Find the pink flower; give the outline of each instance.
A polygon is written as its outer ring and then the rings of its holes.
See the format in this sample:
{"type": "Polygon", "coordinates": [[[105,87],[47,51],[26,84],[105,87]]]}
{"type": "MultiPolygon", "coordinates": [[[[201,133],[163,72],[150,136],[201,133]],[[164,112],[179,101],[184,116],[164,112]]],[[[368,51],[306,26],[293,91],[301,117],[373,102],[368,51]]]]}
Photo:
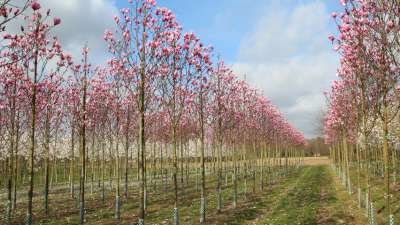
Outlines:
{"type": "Polygon", "coordinates": [[[61,19],[59,18],[54,18],[54,26],[56,26],[60,24],[61,23],[61,19]]]}
{"type": "Polygon", "coordinates": [[[332,12],[331,16],[333,17],[331,18],[335,18],[333,19],[337,18],[337,13],[336,12],[332,12]]]}
{"type": "Polygon", "coordinates": [[[10,39],[13,37],[9,34],[4,34],[3,37],[5,39],[10,39]]]}
{"type": "Polygon", "coordinates": [[[395,26],[394,22],[391,20],[389,20],[387,24],[387,26],[388,30],[392,30],[395,26]]]}
{"type": "Polygon", "coordinates": [[[14,12],[14,16],[16,16],[20,13],[20,9],[16,9],[14,12]]]}
{"type": "Polygon", "coordinates": [[[156,6],[156,1],[154,0],[147,0],[147,3],[151,4],[152,6],[156,6]]]}
{"type": "Polygon", "coordinates": [[[336,38],[332,35],[329,35],[328,38],[332,43],[335,39],[336,38]]]}
{"type": "Polygon", "coordinates": [[[31,4],[31,8],[35,11],[40,9],[41,7],[41,6],[38,2],[34,2],[31,4]]]}
{"type": "Polygon", "coordinates": [[[119,24],[119,20],[120,21],[118,16],[116,14],[114,17],[114,21],[118,24],[119,24]]]}

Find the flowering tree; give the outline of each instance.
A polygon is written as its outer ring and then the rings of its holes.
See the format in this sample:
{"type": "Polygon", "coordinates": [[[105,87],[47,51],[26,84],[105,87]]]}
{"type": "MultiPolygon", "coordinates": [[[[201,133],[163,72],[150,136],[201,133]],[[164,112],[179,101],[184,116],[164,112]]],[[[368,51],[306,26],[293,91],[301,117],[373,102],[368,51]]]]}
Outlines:
{"type": "Polygon", "coordinates": [[[7,213],[6,217],[9,222],[11,215],[11,210],[15,208],[16,198],[16,184],[15,175],[17,171],[16,160],[13,159],[17,157],[20,138],[22,134],[21,123],[22,112],[23,108],[26,103],[26,96],[23,90],[23,85],[25,84],[26,80],[24,76],[24,69],[20,64],[14,63],[2,67],[2,72],[5,76],[1,78],[2,102],[3,102],[2,109],[4,113],[1,118],[4,118],[2,125],[7,133],[9,146],[8,155],[9,159],[8,166],[7,197],[8,201],[7,206],[7,213]],[[14,186],[14,196],[12,196],[12,186],[14,186]],[[15,180],[11,180],[13,176],[15,180]]]}
{"type": "Polygon", "coordinates": [[[218,161],[217,168],[218,166],[217,183],[217,209],[220,214],[221,210],[222,204],[221,187],[222,172],[223,140],[223,134],[224,130],[223,124],[224,120],[224,116],[226,112],[226,108],[225,104],[226,100],[230,96],[228,92],[230,85],[234,78],[233,72],[227,67],[225,65],[223,61],[219,61],[216,66],[210,87],[213,93],[212,98],[212,109],[213,119],[212,123],[215,124],[214,130],[215,134],[215,141],[217,144],[217,155],[218,161]]]}
{"type": "Polygon", "coordinates": [[[6,24],[18,17],[27,9],[28,9],[32,2],[31,0],[26,0],[24,1],[20,4],[16,4],[14,1],[10,0],[5,0],[0,3],[0,13],[1,17],[0,22],[0,32],[4,32],[7,28],[6,24]]]}
{"type": "MultiPolygon", "coordinates": [[[[341,89],[346,89],[346,92],[354,98],[352,102],[356,105],[357,119],[351,128],[345,126],[340,129],[333,124],[339,124],[338,113],[340,105],[334,104],[337,94],[332,94],[330,113],[326,120],[327,140],[331,141],[338,138],[338,134],[347,135],[356,143],[357,153],[357,180],[359,203],[361,207],[360,173],[361,169],[360,162],[362,156],[369,162],[366,172],[367,180],[367,185],[366,189],[368,197],[367,208],[370,208],[371,198],[370,190],[371,158],[373,149],[368,148],[372,141],[371,133],[379,123],[382,130],[382,157],[386,189],[385,193],[387,217],[390,221],[394,220],[392,215],[391,204],[390,183],[389,178],[392,172],[392,164],[395,160],[391,151],[390,140],[390,125],[397,116],[400,105],[394,103],[398,93],[396,87],[399,80],[399,60],[398,55],[400,46],[398,42],[398,29],[399,17],[397,12],[399,8],[398,2],[386,1],[361,1],[341,1],[345,12],[338,14],[333,12],[332,17],[337,21],[339,33],[338,37],[330,36],[329,38],[334,44],[341,56],[341,63],[338,71],[341,89]],[[360,137],[356,136],[360,131],[360,137]]],[[[347,121],[348,114],[344,114],[343,118],[347,121]]],[[[346,157],[348,153],[344,149],[346,157]]],[[[346,159],[347,162],[352,159],[346,159]]]]}
{"type": "Polygon", "coordinates": [[[195,75],[195,80],[193,80],[192,85],[194,97],[194,108],[198,118],[198,133],[200,141],[201,165],[201,178],[202,182],[201,187],[201,195],[200,218],[200,223],[205,223],[205,215],[206,207],[205,198],[206,194],[205,192],[206,188],[205,173],[205,137],[206,127],[209,120],[208,106],[210,99],[210,84],[212,72],[212,64],[211,60],[210,55],[212,48],[210,47],[203,47],[202,43],[198,42],[194,47],[192,55],[190,56],[191,60],[190,66],[187,73],[195,75]]]}
{"type": "Polygon", "coordinates": [[[159,26],[161,19],[156,11],[156,2],[153,0],[135,0],[130,2],[130,8],[121,9],[121,16],[116,16],[115,21],[117,25],[117,32],[115,35],[110,31],[106,31],[105,39],[109,44],[109,50],[114,56],[114,63],[119,63],[114,67],[119,67],[122,75],[127,76],[131,81],[128,88],[131,93],[137,93],[138,99],[137,98],[138,116],[139,114],[138,125],[139,129],[138,136],[140,149],[139,170],[141,178],[141,200],[139,214],[139,224],[144,223],[145,211],[145,161],[145,146],[146,142],[145,135],[145,115],[147,102],[152,94],[148,92],[151,88],[155,76],[158,70],[157,55],[154,47],[157,47],[158,41],[161,37],[161,33],[169,27],[159,26]]]}
{"type": "Polygon", "coordinates": [[[79,95],[79,111],[77,121],[77,126],[79,131],[80,157],[80,190],[79,194],[80,224],[84,224],[85,220],[85,195],[86,161],[86,147],[87,149],[86,133],[89,121],[88,114],[88,103],[91,99],[89,98],[91,89],[91,65],[88,60],[89,49],[86,45],[82,51],[82,57],[81,64],[77,64],[73,67],[73,71],[79,95]]]}
{"type": "Polygon", "coordinates": [[[25,17],[26,24],[23,28],[23,33],[19,35],[9,36],[9,49],[7,55],[12,59],[18,58],[18,54],[22,52],[21,62],[24,67],[24,73],[28,74],[24,87],[30,103],[28,107],[30,108],[29,116],[30,118],[30,174],[30,186],[28,194],[27,224],[32,224],[32,204],[33,190],[34,168],[34,161],[35,153],[37,120],[43,115],[41,110],[43,106],[38,98],[43,90],[42,88],[47,77],[59,69],[50,70],[48,65],[53,62],[56,68],[62,67],[65,63],[65,59],[59,56],[61,52],[56,38],[52,38],[49,33],[52,28],[60,24],[60,19],[56,18],[51,22],[49,21],[50,11],[43,15],[40,10],[41,6],[38,2],[34,2],[30,5],[33,10],[32,15],[25,17]]]}
{"type": "MultiPolygon", "coordinates": [[[[45,171],[44,202],[44,207],[46,216],[48,216],[49,210],[48,198],[49,194],[49,186],[50,148],[51,138],[55,136],[54,132],[59,128],[60,124],[60,119],[62,116],[62,96],[63,90],[61,86],[63,81],[63,76],[66,70],[62,71],[61,68],[67,66],[65,63],[71,65],[71,61],[67,62],[60,62],[58,65],[57,71],[51,72],[42,83],[40,100],[42,101],[43,117],[42,123],[43,131],[43,138],[44,136],[43,146],[45,150],[45,171]]],[[[58,53],[60,53],[61,58],[64,58],[64,55],[57,49],[58,53]]],[[[54,45],[58,48],[60,47],[56,41],[54,45]]]]}
{"type": "MultiPolygon", "coordinates": [[[[160,177],[162,184],[162,200],[168,200],[174,204],[173,224],[179,224],[179,208],[184,206],[193,176],[191,169],[195,169],[196,191],[200,205],[200,223],[206,223],[206,199],[210,196],[207,190],[214,183],[208,183],[208,176],[215,177],[217,181],[216,189],[217,209],[221,213],[223,189],[229,189],[228,176],[232,175],[233,205],[237,207],[239,187],[243,184],[245,197],[249,195],[248,182],[253,181],[253,192],[257,191],[256,186],[257,174],[260,174],[260,189],[264,184],[265,169],[268,169],[270,184],[300,164],[295,158],[301,154],[295,151],[305,144],[304,137],[284,119],[282,115],[261,92],[240,79],[221,59],[214,63],[213,49],[207,46],[192,32],[185,33],[170,9],[157,7],[155,0],[128,0],[129,6],[114,18],[116,25],[115,30],[106,31],[104,38],[108,45],[111,56],[106,65],[92,66],[89,62],[89,42],[82,50],[82,60],[74,63],[71,56],[63,51],[57,38],[51,36],[51,30],[62,22],[59,18],[50,19],[50,10],[43,12],[39,1],[27,1],[27,5],[15,6],[8,1],[0,4],[2,27],[13,18],[23,17],[25,25],[13,35],[5,28],[1,30],[3,36],[0,56],[0,173],[5,175],[7,208],[6,213],[8,222],[22,223],[17,210],[17,184],[23,187],[25,175],[29,175],[27,224],[33,224],[34,185],[43,186],[44,210],[35,215],[35,220],[49,219],[62,213],[77,213],[73,209],[79,208],[79,223],[84,224],[89,213],[107,205],[109,193],[115,196],[115,220],[123,223],[126,218],[121,205],[120,192],[121,180],[124,175],[126,200],[139,199],[138,224],[144,224],[149,192],[156,197],[161,190],[157,184],[160,177]],[[135,159],[138,164],[138,196],[130,189],[129,172],[135,159]],[[63,199],[68,210],[57,210],[64,206],[54,204],[56,199],[53,194],[64,194],[68,192],[72,199],[63,199]],[[22,11],[28,7],[32,8],[32,14],[24,17],[22,11]],[[168,199],[168,184],[174,192],[168,199]],[[79,177],[79,191],[76,193],[77,177],[79,177]],[[104,187],[108,178],[110,192],[104,187]],[[74,197],[79,203],[78,207],[74,206],[74,197]],[[224,174],[226,186],[221,185],[224,174]],[[171,184],[167,178],[169,172],[171,176],[171,184]],[[86,189],[90,185],[89,199],[86,189]],[[90,204],[97,203],[100,198],[103,204],[90,204]],[[132,153],[137,149],[137,157],[132,153]]],[[[343,83],[345,91],[340,90],[338,96],[356,96],[354,91],[346,91],[351,80],[343,83]]]]}

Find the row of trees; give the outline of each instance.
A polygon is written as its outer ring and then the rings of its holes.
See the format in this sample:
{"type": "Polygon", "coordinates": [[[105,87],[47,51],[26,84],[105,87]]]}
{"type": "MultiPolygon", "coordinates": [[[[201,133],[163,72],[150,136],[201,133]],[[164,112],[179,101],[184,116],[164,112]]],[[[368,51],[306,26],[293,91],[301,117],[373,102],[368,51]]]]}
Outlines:
{"type": "Polygon", "coordinates": [[[394,224],[394,220],[393,191],[397,183],[399,134],[399,111],[400,47],[400,2],[387,0],[347,0],[342,2],[344,12],[331,14],[338,26],[338,35],[329,37],[340,56],[340,66],[338,70],[339,80],[333,83],[329,97],[329,109],[325,121],[325,127],[326,141],[332,145],[331,152],[335,164],[350,193],[352,192],[352,182],[354,182],[357,190],[359,205],[365,207],[371,223],[375,223],[374,208],[379,199],[372,197],[373,184],[384,187],[384,196],[380,195],[385,203],[378,206],[380,211],[384,212],[387,223],[394,224]],[[366,197],[361,197],[364,192],[366,197]]]}
{"type": "MultiPolygon", "coordinates": [[[[235,182],[240,165],[254,172],[259,168],[262,176],[266,165],[283,167],[282,157],[286,157],[285,170],[291,165],[300,161],[288,161],[288,157],[300,157],[300,153],[293,150],[305,145],[304,137],[287,122],[276,108],[258,91],[236,76],[230,68],[220,59],[215,59],[212,47],[203,45],[195,34],[183,31],[170,9],[157,7],[154,0],[130,0],[128,8],[122,8],[120,14],[114,17],[116,28],[105,31],[104,40],[108,46],[110,58],[106,65],[93,67],[90,62],[88,43],[83,47],[80,61],[74,61],[73,57],[63,51],[60,42],[50,32],[62,22],[60,18],[52,18],[50,10],[45,10],[38,1],[28,1],[23,5],[19,6],[5,0],[0,7],[3,19],[2,23],[0,57],[0,155],[2,182],[6,187],[6,221],[10,222],[17,207],[17,191],[28,188],[26,224],[33,224],[33,200],[35,184],[43,187],[43,205],[45,217],[49,218],[49,195],[53,180],[61,170],[63,175],[68,174],[68,186],[72,199],[76,196],[76,176],[79,172],[79,205],[80,225],[85,222],[85,188],[90,181],[91,192],[98,186],[104,203],[107,177],[115,193],[115,217],[119,221],[121,204],[121,178],[124,182],[124,197],[129,200],[129,187],[134,173],[139,183],[139,224],[144,224],[149,180],[156,182],[159,177],[167,186],[167,174],[171,174],[174,188],[174,225],[179,223],[180,192],[179,178],[184,179],[184,167],[188,175],[191,167],[200,173],[200,222],[204,222],[206,217],[206,163],[213,163],[217,182],[218,210],[222,209],[221,190],[223,168],[231,167],[235,182]],[[6,26],[14,18],[23,18],[19,31],[14,32],[6,26]],[[265,161],[269,157],[280,161],[265,161]],[[37,178],[38,173],[43,179],[37,178]]],[[[18,22],[14,19],[13,26],[18,22]]]]}

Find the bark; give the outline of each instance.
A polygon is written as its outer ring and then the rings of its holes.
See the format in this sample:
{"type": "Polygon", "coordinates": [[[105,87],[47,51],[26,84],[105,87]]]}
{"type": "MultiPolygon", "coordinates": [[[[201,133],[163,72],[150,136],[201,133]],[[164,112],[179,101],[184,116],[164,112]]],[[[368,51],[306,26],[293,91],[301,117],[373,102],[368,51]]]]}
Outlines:
{"type": "Polygon", "coordinates": [[[74,122],[72,122],[71,127],[71,145],[70,162],[70,174],[69,178],[70,188],[70,193],[72,198],[75,198],[75,194],[74,179],[74,167],[75,167],[74,163],[75,159],[74,161],[75,155],[74,157],[75,142],[74,137],[75,139],[75,133],[74,122]]]}
{"type": "Polygon", "coordinates": [[[45,177],[44,196],[44,204],[45,214],[47,218],[48,216],[49,211],[48,213],[49,207],[48,209],[49,201],[49,173],[50,161],[49,163],[50,155],[50,111],[51,110],[47,109],[45,125],[45,147],[44,145],[45,151],[45,177]]]}
{"type": "MultiPolygon", "coordinates": [[[[30,106],[31,106],[30,137],[30,149],[29,164],[30,162],[29,169],[29,180],[28,201],[27,214],[26,225],[32,225],[33,221],[32,214],[33,200],[34,178],[34,159],[36,140],[35,136],[36,128],[36,121],[37,89],[36,85],[38,77],[38,47],[37,45],[35,50],[34,69],[34,74],[33,83],[34,85],[32,89],[32,96],[30,106]]],[[[39,24],[37,24],[36,30],[40,29],[39,28],[39,24]]]]}
{"type": "MultiPolygon", "coordinates": [[[[81,164],[80,185],[80,205],[79,203],[80,209],[80,225],[83,225],[85,221],[85,187],[86,165],[86,115],[87,81],[87,69],[85,69],[84,74],[82,104],[81,113],[84,115],[81,115],[80,126],[80,142],[81,140],[80,147],[80,158],[81,164]]],[[[85,54],[84,63],[86,66],[87,64],[87,54],[85,54]]]]}

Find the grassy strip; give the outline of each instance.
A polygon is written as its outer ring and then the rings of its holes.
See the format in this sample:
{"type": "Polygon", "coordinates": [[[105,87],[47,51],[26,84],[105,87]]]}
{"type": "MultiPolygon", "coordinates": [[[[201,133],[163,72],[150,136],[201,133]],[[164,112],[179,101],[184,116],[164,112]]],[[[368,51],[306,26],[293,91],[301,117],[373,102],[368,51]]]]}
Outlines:
{"type": "Polygon", "coordinates": [[[357,224],[362,225],[367,224],[365,219],[360,210],[358,210],[356,204],[335,179],[331,170],[326,166],[319,166],[315,167],[309,167],[305,169],[297,183],[283,196],[272,210],[264,216],[265,218],[261,224],[305,224],[309,225],[318,224],[324,225],[343,224],[357,224]]]}

